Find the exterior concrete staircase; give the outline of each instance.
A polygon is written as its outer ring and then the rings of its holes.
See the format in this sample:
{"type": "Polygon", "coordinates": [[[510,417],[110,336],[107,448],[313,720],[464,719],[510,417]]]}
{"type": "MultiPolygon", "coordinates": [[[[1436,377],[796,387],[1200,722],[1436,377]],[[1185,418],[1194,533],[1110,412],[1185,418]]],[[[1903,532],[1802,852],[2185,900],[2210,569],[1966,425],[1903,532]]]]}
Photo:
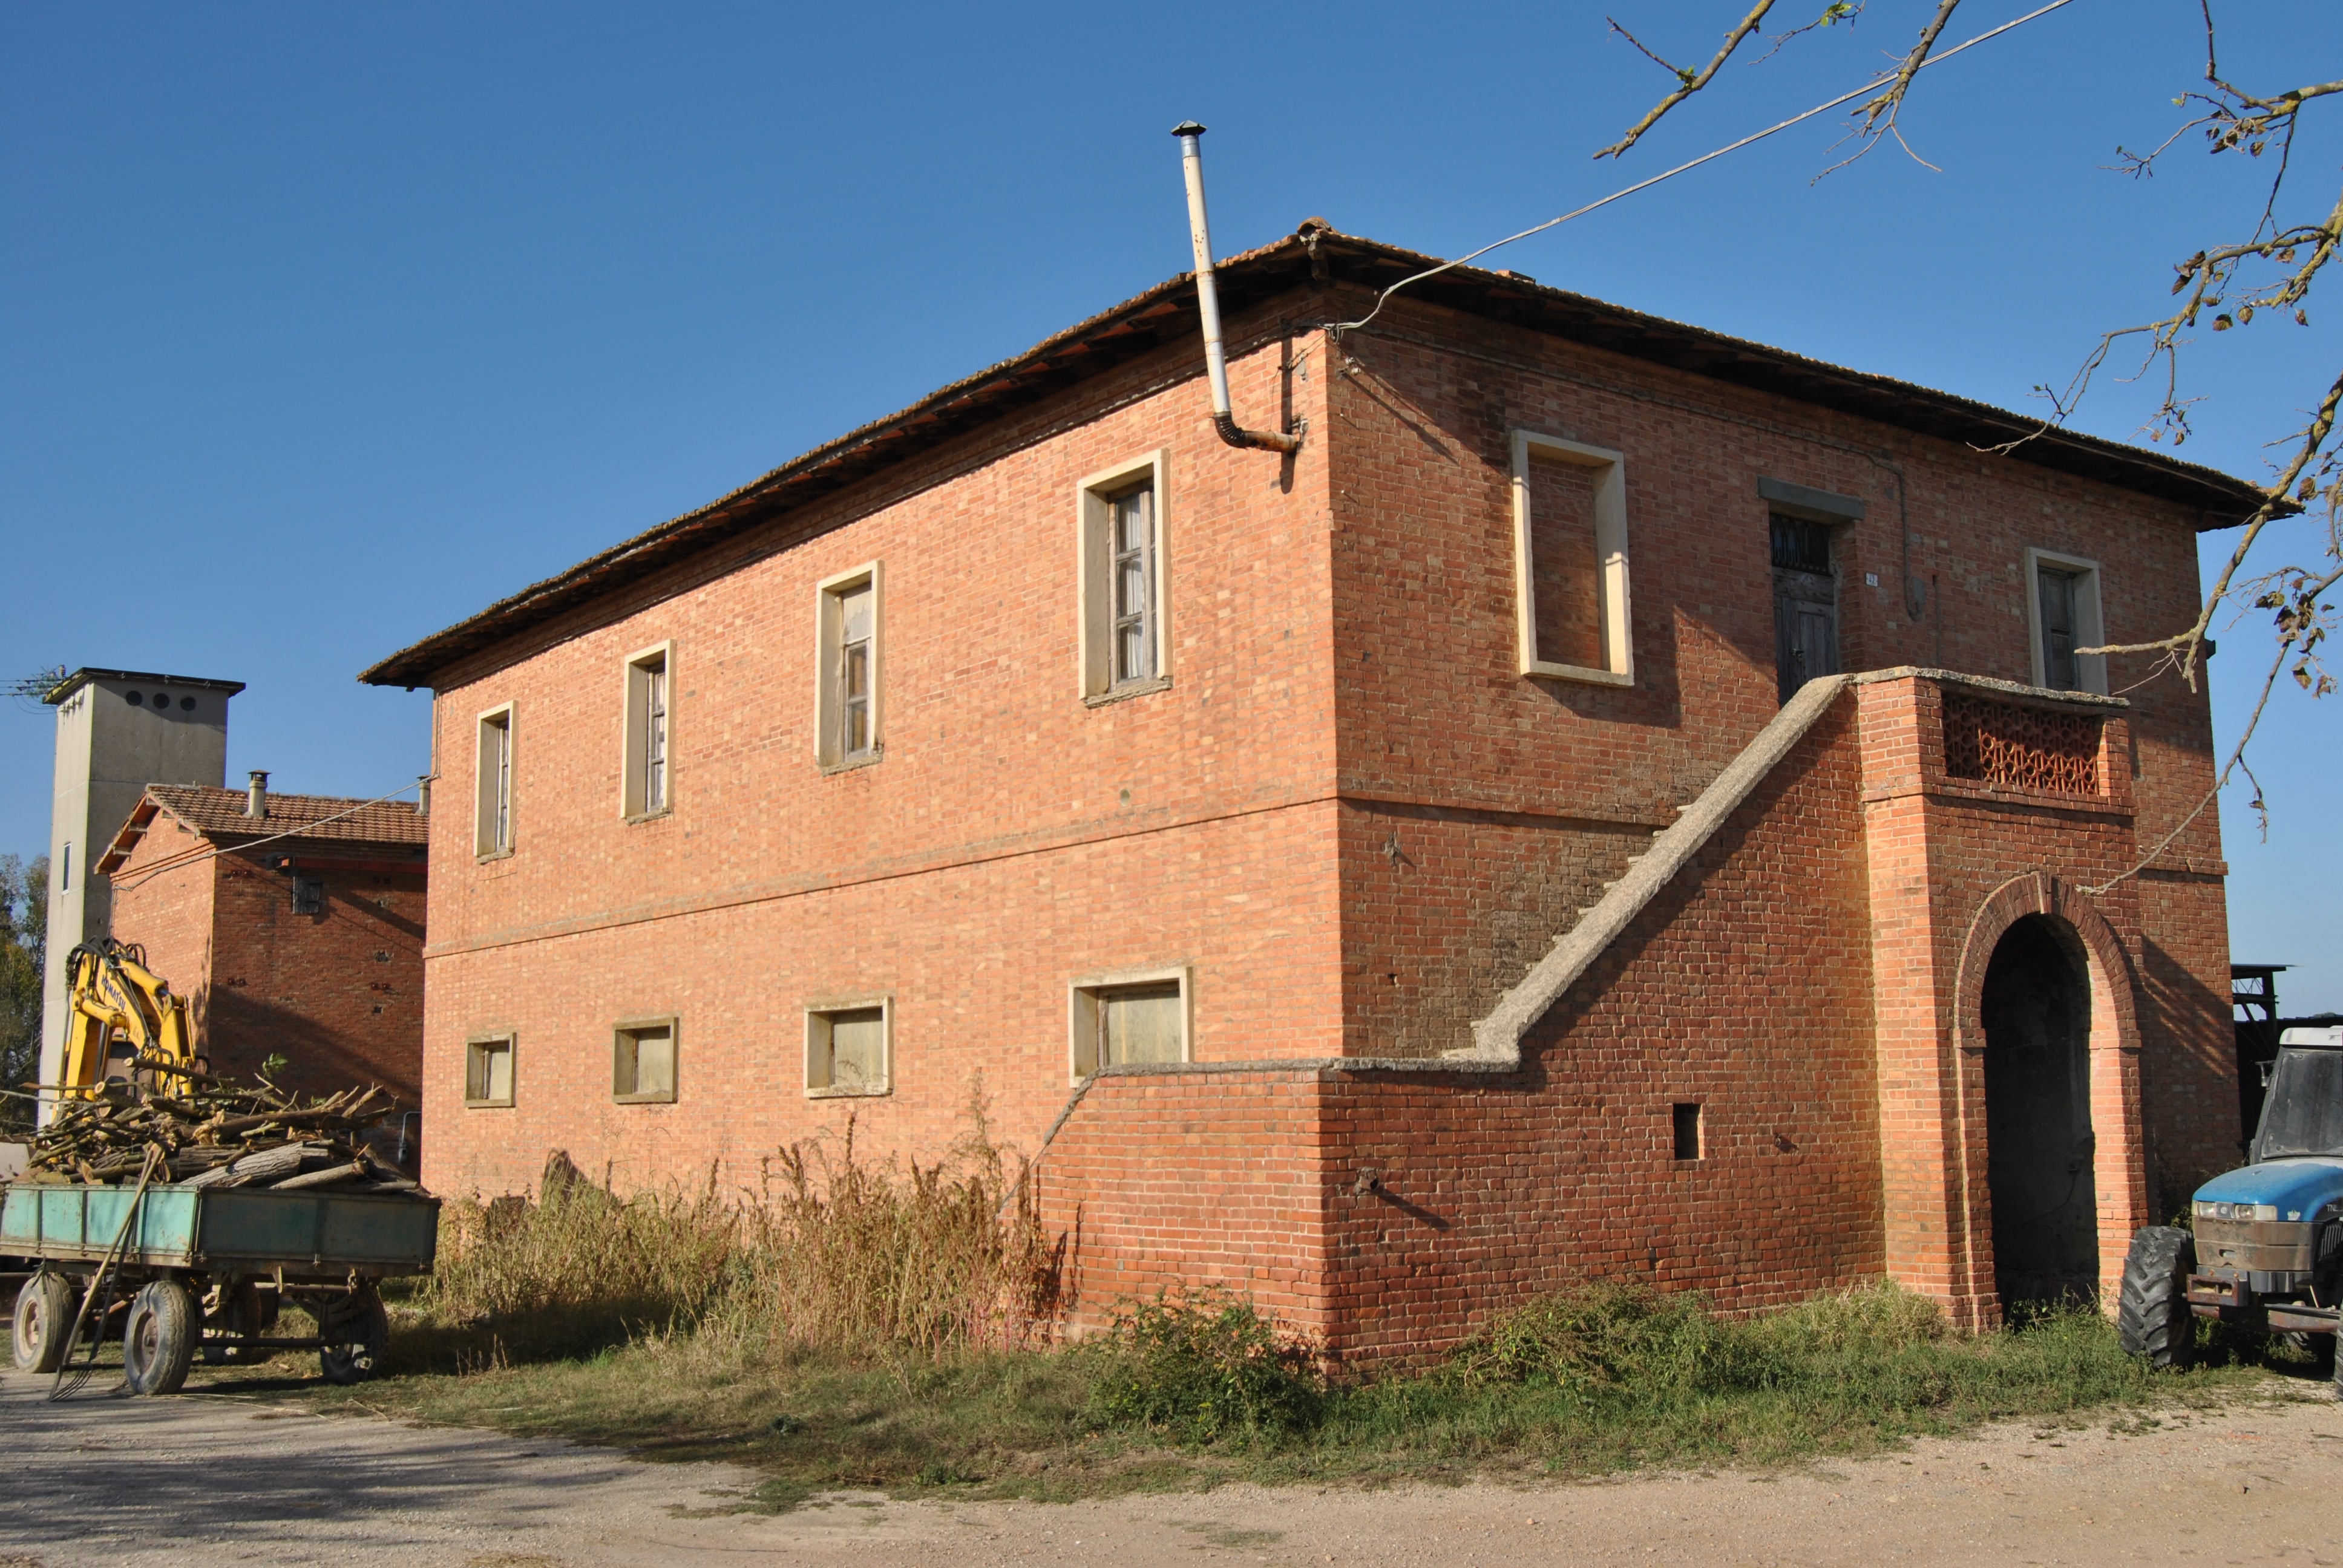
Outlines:
{"type": "Polygon", "coordinates": [[[1521,981],[1502,996],[1489,1015],[1474,1023],[1473,1045],[1443,1052],[1444,1062],[1506,1067],[1519,1066],[1522,1040],[1532,1027],[1584,974],[1807,733],[1849,683],[1849,676],[1817,677],[1805,685],[1671,825],[1655,836],[1649,849],[1632,859],[1630,866],[1554,944],[1521,981]]]}

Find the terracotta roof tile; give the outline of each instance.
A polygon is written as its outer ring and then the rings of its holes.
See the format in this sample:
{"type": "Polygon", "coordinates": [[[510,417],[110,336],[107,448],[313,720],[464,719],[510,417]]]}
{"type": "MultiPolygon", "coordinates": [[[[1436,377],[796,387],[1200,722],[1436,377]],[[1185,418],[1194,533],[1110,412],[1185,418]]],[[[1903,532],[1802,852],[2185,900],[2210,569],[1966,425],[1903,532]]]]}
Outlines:
{"type": "Polygon", "coordinates": [[[427,822],[411,803],[401,801],[366,802],[357,799],[275,793],[266,796],[266,818],[257,822],[246,814],[247,795],[245,791],[206,787],[150,784],[146,792],[168,813],[195,831],[208,837],[250,838],[289,834],[302,839],[417,846],[427,844],[427,822]]]}

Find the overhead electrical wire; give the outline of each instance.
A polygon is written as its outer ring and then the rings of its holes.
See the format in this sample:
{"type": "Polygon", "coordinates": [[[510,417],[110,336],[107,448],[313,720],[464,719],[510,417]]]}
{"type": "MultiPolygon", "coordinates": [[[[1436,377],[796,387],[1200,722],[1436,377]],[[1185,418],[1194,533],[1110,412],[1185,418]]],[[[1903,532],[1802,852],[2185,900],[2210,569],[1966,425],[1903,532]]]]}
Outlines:
{"type": "MultiPolygon", "coordinates": [[[[1469,263],[1494,250],[1559,226],[1755,143],[1878,89],[1885,75],[1807,110],[1585,205],[1440,265],[1400,280],[1381,292],[1373,309],[1357,321],[1329,324],[1330,330],[1338,333],[1363,328],[1373,320],[1392,296],[1413,284],[1469,263]]],[[[2052,0],[2036,10],[1968,39],[1926,60],[1915,70],[1923,70],[2069,4],[2072,0],[2052,0]]]]}

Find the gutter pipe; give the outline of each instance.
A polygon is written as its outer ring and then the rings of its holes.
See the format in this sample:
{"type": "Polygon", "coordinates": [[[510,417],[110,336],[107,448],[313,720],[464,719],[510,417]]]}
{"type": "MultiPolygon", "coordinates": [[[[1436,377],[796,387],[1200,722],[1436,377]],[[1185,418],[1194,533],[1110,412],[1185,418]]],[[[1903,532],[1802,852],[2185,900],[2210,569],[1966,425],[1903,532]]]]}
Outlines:
{"type": "Polygon", "coordinates": [[[1223,441],[1232,446],[1293,453],[1302,447],[1302,435],[1245,430],[1237,425],[1232,411],[1201,162],[1200,138],[1207,127],[1191,120],[1173,128],[1172,134],[1180,139],[1214,426],[1223,441]]]}

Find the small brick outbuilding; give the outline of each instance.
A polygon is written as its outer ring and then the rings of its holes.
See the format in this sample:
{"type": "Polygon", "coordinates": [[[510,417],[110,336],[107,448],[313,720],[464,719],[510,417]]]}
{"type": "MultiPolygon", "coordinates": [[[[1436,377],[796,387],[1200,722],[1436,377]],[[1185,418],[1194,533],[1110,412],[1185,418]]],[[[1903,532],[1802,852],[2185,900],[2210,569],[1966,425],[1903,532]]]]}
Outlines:
{"type": "MultiPolygon", "coordinates": [[[[144,946],[150,967],[188,1000],[198,1050],[219,1073],[248,1080],[273,1055],[286,1059],[274,1081],[305,1092],[326,1093],[371,1082],[397,1095],[405,1112],[420,1112],[427,823],[412,804],[267,792],[260,818],[251,815],[252,794],[215,788],[156,784],[149,787],[96,868],[113,881],[112,936],[144,946]]],[[[411,1148],[420,1130],[410,1121],[404,1130],[411,1148]]]]}
{"type": "Polygon", "coordinates": [[[1383,288],[1433,261],[1312,223],[1221,270],[1238,418],[1302,436],[1291,455],[1224,445],[1211,421],[1192,278],[1179,277],[390,657],[362,678],[435,689],[436,812],[424,1090],[437,1189],[523,1191],[550,1148],[640,1184],[749,1171],[776,1144],[856,1132],[857,1149],[935,1160],[980,1094],[996,1135],[1033,1159],[1081,1313],[1167,1283],[1225,1281],[1358,1357],[1431,1351],[1523,1296],[1592,1273],[1631,1274],[1754,1309],[1882,1272],[1937,1296],[1964,1322],[2106,1285],[2132,1229],[2236,1151],[2227,940],[2207,700],[2142,661],[2077,651],[2169,632],[2197,610],[2197,535],[2252,509],[2250,486],[2161,455],[2063,432],[1990,451],[2033,428],[2023,417],[1470,267],[1423,278],[1359,328],[1383,288]]]}

